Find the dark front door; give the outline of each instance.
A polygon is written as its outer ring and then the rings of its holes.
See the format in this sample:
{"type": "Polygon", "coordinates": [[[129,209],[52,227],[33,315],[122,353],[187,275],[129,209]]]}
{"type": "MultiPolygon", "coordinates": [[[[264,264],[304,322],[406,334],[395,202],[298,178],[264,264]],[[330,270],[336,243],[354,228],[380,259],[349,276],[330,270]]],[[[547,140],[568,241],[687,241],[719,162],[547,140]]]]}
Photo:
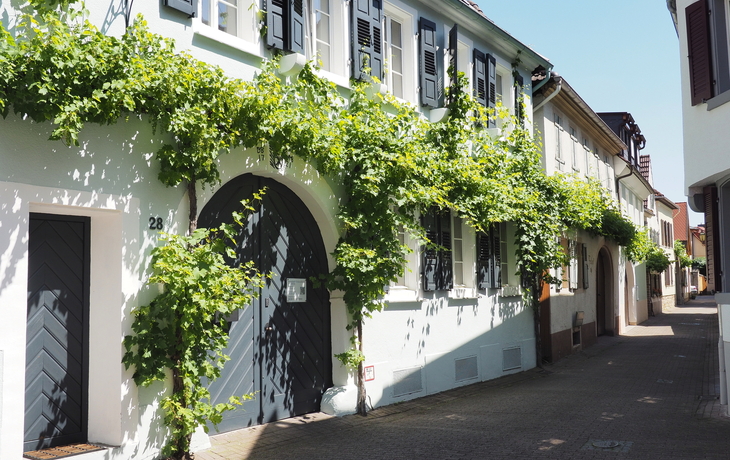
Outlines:
{"type": "Polygon", "coordinates": [[[245,404],[243,408],[227,413],[218,428],[223,432],[319,410],[322,394],[331,384],[331,356],[329,294],[323,286],[315,288],[310,278],[328,272],[326,251],[316,222],[304,204],[291,190],[274,180],[247,174],[234,179],[219,190],[201,212],[199,222],[202,227],[216,226],[223,222],[232,222],[231,212],[241,210],[240,200],[251,198],[254,192],[266,187],[264,198],[241,230],[237,240],[237,263],[253,260],[261,273],[272,273],[257,299],[230,321],[230,343],[225,353],[231,357],[219,379],[209,386],[213,404],[227,401],[230,396],[256,392],[256,400],[245,404]]]}
{"type": "Polygon", "coordinates": [[[604,264],[605,259],[602,251],[599,251],[596,267],[596,321],[597,335],[600,336],[605,335],[606,331],[606,283],[605,276],[606,272],[604,264]]]}
{"type": "Polygon", "coordinates": [[[90,219],[85,217],[30,214],[29,243],[25,390],[24,451],[86,441],[87,427],[88,333],[89,289],[89,239],[90,219]]]}

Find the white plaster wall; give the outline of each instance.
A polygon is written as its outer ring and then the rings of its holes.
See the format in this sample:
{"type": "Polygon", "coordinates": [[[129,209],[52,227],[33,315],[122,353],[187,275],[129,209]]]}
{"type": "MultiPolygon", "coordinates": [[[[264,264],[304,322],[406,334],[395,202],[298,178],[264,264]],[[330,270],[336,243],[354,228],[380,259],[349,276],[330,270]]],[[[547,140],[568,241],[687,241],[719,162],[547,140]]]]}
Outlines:
{"type": "Polygon", "coordinates": [[[427,292],[429,298],[414,302],[391,303],[364,323],[365,366],[374,366],[375,379],[366,383],[369,403],[375,407],[438,392],[461,385],[472,383],[535,367],[535,346],[532,311],[524,307],[520,297],[499,297],[495,290],[489,290],[490,295],[467,299],[450,299],[427,292]],[[393,372],[397,370],[422,367],[423,391],[397,397],[393,395],[393,372]],[[456,383],[454,376],[454,359],[477,356],[479,364],[479,374],[476,378],[456,383]],[[502,372],[502,348],[522,346],[522,368],[510,371],[502,372]]]}
{"type": "Polygon", "coordinates": [[[682,105],[685,190],[693,186],[711,184],[720,178],[730,173],[730,156],[728,148],[730,144],[730,133],[727,129],[727,120],[730,120],[730,102],[708,112],[706,103],[702,103],[692,107],[691,103],[687,39],[686,34],[686,27],[685,8],[696,0],[677,0],[679,57],[680,55],[682,105]]]}

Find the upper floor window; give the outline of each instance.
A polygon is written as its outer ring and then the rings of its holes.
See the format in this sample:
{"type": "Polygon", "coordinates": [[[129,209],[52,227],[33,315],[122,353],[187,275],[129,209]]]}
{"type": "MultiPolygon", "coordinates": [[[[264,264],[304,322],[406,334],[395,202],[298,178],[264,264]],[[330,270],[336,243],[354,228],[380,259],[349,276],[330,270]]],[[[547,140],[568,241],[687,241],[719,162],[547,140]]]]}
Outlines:
{"type": "Polygon", "coordinates": [[[323,70],[331,71],[332,53],[332,17],[331,0],[313,0],[312,4],[310,22],[312,32],[310,36],[314,36],[314,40],[309,40],[313,44],[312,49],[313,55],[317,58],[323,70]]]}
{"type": "Polygon", "coordinates": [[[554,113],[555,137],[555,157],[557,161],[557,166],[558,170],[562,171],[563,158],[562,151],[562,139],[563,133],[562,120],[560,115],[554,113]]]}
{"type": "Polygon", "coordinates": [[[691,105],[697,105],[723,93],[730,89],[730,55],[728,41],[728,0],[701,0],[686,6],[685,11],[689,66],[691,105]]]}
{"type": "MultiPolygon", "coordinates": [[[[201,22],[218,30],[231,35],[253,42],[258,32],[258,28],[254,21],[254,14],[251,0],[200,0],[200,14],[201,22]]],[[[273,0],[274,2],[283,4],[285,0],[273,0]]]]}
{"type": "Polygon", "coordinates": [[[578,168],[578,154],[577,145],[579,141],[577,135],[577,130],[571,126],[570,129],[571,142],[572,164],[573,168],[578,168]]]}
{"type": "Polygon", "coordinates": [[[404,85],[403,72],[404,67],[403,62],[403,24],[396,19],[386,15],[384,28],[385,34],[386,66],[386,84],[393,95],[400,98],[404,97],[403,83],[404,85]]]}

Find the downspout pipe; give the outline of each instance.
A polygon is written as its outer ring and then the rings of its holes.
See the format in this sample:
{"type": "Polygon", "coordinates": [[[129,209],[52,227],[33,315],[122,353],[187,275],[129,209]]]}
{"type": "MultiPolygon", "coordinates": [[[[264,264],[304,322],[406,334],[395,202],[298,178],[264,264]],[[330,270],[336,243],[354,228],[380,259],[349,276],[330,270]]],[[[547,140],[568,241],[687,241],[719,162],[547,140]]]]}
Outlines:
{"type": "Polygon", "coordinates": [[[538,104],[538,105],[533,107],[533,113],[534,113],[542,107],[553,98],[561,91],[562,87],[562,77],[556,76],[558,77],[555,77],[557,81],[557,86],[555,90],[538,104]]]}
{"type": "Polygon", "coordinates": [[[621,195],[620,194],[620,180],[624,178],[628,177],[632,175],[634,171],[634,167],[631,164],[627,163],[627,165],[629,169],[627,173],[621,176],[619,176],[615,178],[616,188],[617,199],[619,204],[620,204],[621,195]]]}

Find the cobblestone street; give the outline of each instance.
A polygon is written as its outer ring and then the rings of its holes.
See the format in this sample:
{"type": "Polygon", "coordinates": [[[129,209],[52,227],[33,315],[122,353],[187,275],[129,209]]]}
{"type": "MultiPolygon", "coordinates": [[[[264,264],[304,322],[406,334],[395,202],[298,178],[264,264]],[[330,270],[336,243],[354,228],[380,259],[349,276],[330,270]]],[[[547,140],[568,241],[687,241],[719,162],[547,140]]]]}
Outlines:
{"type": "Polygon", "coordinates": [[[726,459],[730,458],[730,419],[722,416],[719,401],[717,349],[718,327],[714,298],[702,297],[652,318],[619,337],[600,337],[596,345],[541,370],[537,369],[374,410],[367,417],[353,416],[336,418],[321,414],[312,414],[249,429],[213,436],[213,448],[197,454],[197,460],[242,459],[540,459],[726,459]]]}

